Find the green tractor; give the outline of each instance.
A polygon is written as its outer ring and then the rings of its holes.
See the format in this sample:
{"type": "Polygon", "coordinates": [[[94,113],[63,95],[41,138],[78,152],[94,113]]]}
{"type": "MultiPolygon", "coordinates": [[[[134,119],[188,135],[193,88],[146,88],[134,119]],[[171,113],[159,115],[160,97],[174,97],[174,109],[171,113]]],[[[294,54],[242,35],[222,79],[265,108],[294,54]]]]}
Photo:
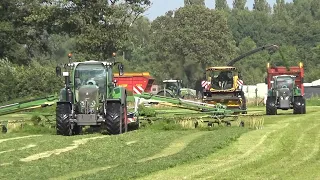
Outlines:
{"type": "Polygon", "coordinates": [[[293,114],[305,114],[306,112],[306,102],[304,97],[302,96],[301,89],[296,86],[295,81],[296,76],[290,75],[279,75],[277,76],[273,76],[272,81],[270,81],[271,87],[268,91],[268,94],[266,102],[266,114],[269,115],[276,115],[277,113],[277,109],[287,110],[289,109],[293,109],[293,114]]]}
{"type": "Polygon", "coordinates": [[[195,99],[196,97],[196,90],[187,88],[182,88],[182,80],[175,80],[171,79],[169,80],[165,80],[163,81],[164,89],[159,91],[157,94],[158,95],[170,97],[176,98],[191,99],[195,99]]]}
{"type": "MultiPolygon", "coordinates": [[[[64,65],[65,72],[61,72],[61,66],[57,66],[56,71],[57,75],[61,77],[61,74],[65,77],[65,87],[60,92],[60,97],[57,103],[56,114],[56,131],[58,135],[70,136],[80,134],[83,126],[89,126],[93,128],[100,128],[101,133],[114,135],[123,133],[128,131],[128,125],[131,123],[139,123],[137,122],[131,122],[132,118],[127,118],[127,93],[125,88],[116,86],[115,82],[113,80],[113,74],[112,69],[114,65],[118,64],[119,75],[122,76],[124,67],[121,63],[115,62],[115,58],[111,61],[93,61],[93,60],[82,62],[71,62],[64,65]]],[[[69,54],[69,59],[71,59],[71,54],[69,54]]]]}

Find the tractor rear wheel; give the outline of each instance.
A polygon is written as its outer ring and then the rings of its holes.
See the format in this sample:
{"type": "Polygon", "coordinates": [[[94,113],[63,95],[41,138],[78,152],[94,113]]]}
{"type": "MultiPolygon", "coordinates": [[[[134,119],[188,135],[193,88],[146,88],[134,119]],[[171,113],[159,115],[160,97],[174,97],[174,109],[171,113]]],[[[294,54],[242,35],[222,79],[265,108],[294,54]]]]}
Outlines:
{"type": "Polygon", "coordinates": [[[56,108],[56,131],[58,135],[70,136],[73,134],[72,129],[72,128],[69,115],[71,114],[71,106],[68,104],[58,104],[56,108]]]}
{"type": "Polygon", "coordinates": [[[269,115],[275,115],[277,114],[276,99],[275,97],[267,97],[266,106],[266,114],[269,115]]]}
{"type": "Polygon", "coordinates": [[[293,110],[293,114],[305,114],[306,112],[305,100],[304,97],[299,96],[294,98],[293,110]]]}
{"type": "Polygon", "coordinates": [[[119,102],[107,102],[107,104],[105,104],[106,113],[105,116],[105,123],[103,123],[102,128],[103,132],[101,133],[106,134],[115,135],[117,134],[124,133],[126,129],[126,127],[125,123],[127,114],[125,113],[126,111],[126,104],[125,107],[122,107],[120,100],[119,102]],[[120,130],[121,128],[121,132],[120,130]]]}

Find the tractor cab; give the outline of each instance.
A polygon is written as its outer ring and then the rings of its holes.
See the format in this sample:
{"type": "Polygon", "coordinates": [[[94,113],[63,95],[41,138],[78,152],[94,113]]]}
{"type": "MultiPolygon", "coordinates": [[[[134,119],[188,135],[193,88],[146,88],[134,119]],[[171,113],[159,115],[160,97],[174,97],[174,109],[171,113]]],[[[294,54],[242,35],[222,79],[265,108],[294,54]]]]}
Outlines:
{"type": "Polygon", "coordinates": [[[234,67],[225,66],[223,67],[210,67],[206,69],[206,78],[211,85],[210,90],[211,91],[218,91],[233,90],[237,89],[237,81],[239,73],[238,73],[236,68],[234,67]]]}
{"type": "Polygon", "coordinates": [[[287,89],[292,90],[295,86],[295,80],[296,76],[288,75],[281,75],[277,76],[274,76],[273,78],[273,82],[271,82],[273,88],[277,90],[283,89],[287,89]]]}
{"type": "Polygon", "coordinates": [[[111,68],[110,70],[111,67],[107,65],[107,66],[101,63],[93,63],[92,61],[88,61],[91,63],[85,63],[87,62],[77,64],[75,67],[74,72],[74,84],[75,98],[75,102],[79,102],[79,92],[81,92],[81,89],[85,89],[86,93],[90,88],[91,90],[96,89],[99,97],[103,96],[106,91],[106,84],[112,82],[108,79],[112,79],[111,68]]]}
{"type": "Polygon", "coordinates": [[[169,79],[171,80],[165,80],[163,81],[164,89],[170,90],[173,94],[174,95],[178,95],[180,94],[180,90],[182,86],[182,80],[175,80],[169,79]]]}

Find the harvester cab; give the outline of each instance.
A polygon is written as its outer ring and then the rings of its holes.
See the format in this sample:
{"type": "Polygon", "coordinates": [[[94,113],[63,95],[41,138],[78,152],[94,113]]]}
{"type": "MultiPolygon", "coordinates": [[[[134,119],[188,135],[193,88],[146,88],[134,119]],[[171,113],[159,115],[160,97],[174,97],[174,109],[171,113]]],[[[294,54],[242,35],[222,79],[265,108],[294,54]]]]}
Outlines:
{"type": "Polygon", "coordinates": [[[267,66],[268,68],[268,77],[266,78],[266,82],[268,85],[268,94],[266,102],[266,115],[277,115],[277,109],[287,110],[292,108],[294,114],[306,114],[306,104],[304,96],[303,79],[303,65],[301,62],[299,66],[293,67],[270,67],[269,62],[267,66]]]}
{"type": "MultiPolygon", "coordinates": [[[[92,127],[99,126],[103,133],[112,134],[120,134],[126,132],[128,129],[127,110],[127,93],[125,88],[115,86],[113,79],[112,67],[117,64],[118,64],[119,75],[123,75],[123,71],[124,67],[121,63],[115,62],[114,53],[112,61],[96,61],[92,60],[83,62],[70,62],[64,65],[65,70],[62,74],[65,78],[65,87],[61,89],[59,101],[57,102],[56,117],[57,134],[69,136],[80,133],[83,126],[90,126],[92,127]]],[[[57,67],[56,72],[58,76],[61,74],[61,67],[57,67]]],[[[69,55],[69,59],[71,59],[71,55],[69,55]]]]}
{"type": "MultiPolygon", "coordinates": [[[[237,68],[230,66],[223,66],[221,67],[210,67],[206,69],[206,79],[208,84],[204,87],[203,96],[203,102],[211,104],[215,104],[220,103],[226,105],[230,109],[237,109],[246,110],[246,105],[245,98],[244,94],[242,90],[242,81],[238,77],[242,75],[238,72],[237,68]]],[[[246,111],[243,112],[246,113],[246,111]]]]}
{"type": "Polygon", "coordinates": [[[240,72],[237,72],[237,69],[234,67],[229,67],[225,66],[227,67],[210,67],[206,69],[206,78],[211,85],[210,90],[213,91],[219,91],[224,90],[229,91],[233,91],[236,89],[241,88],[238,83],[236,83],[239,78],[240,72]]]}

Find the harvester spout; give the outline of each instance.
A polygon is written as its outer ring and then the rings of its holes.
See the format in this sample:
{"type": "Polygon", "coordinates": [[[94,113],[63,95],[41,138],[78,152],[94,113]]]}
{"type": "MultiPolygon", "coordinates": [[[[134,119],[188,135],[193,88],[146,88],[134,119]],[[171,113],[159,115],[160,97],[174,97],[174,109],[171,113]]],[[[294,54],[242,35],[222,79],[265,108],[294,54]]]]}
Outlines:
{"type": "Polygon", "coordinates": [[[279,48],[279,46],[273,44],[271,45],[263,46],[252,50],[236,58],[231,60],[227,65],[228,66],[232,66],[237,62],[242,59],[253,54],[263,50],[278,50],[279,48]]]}

